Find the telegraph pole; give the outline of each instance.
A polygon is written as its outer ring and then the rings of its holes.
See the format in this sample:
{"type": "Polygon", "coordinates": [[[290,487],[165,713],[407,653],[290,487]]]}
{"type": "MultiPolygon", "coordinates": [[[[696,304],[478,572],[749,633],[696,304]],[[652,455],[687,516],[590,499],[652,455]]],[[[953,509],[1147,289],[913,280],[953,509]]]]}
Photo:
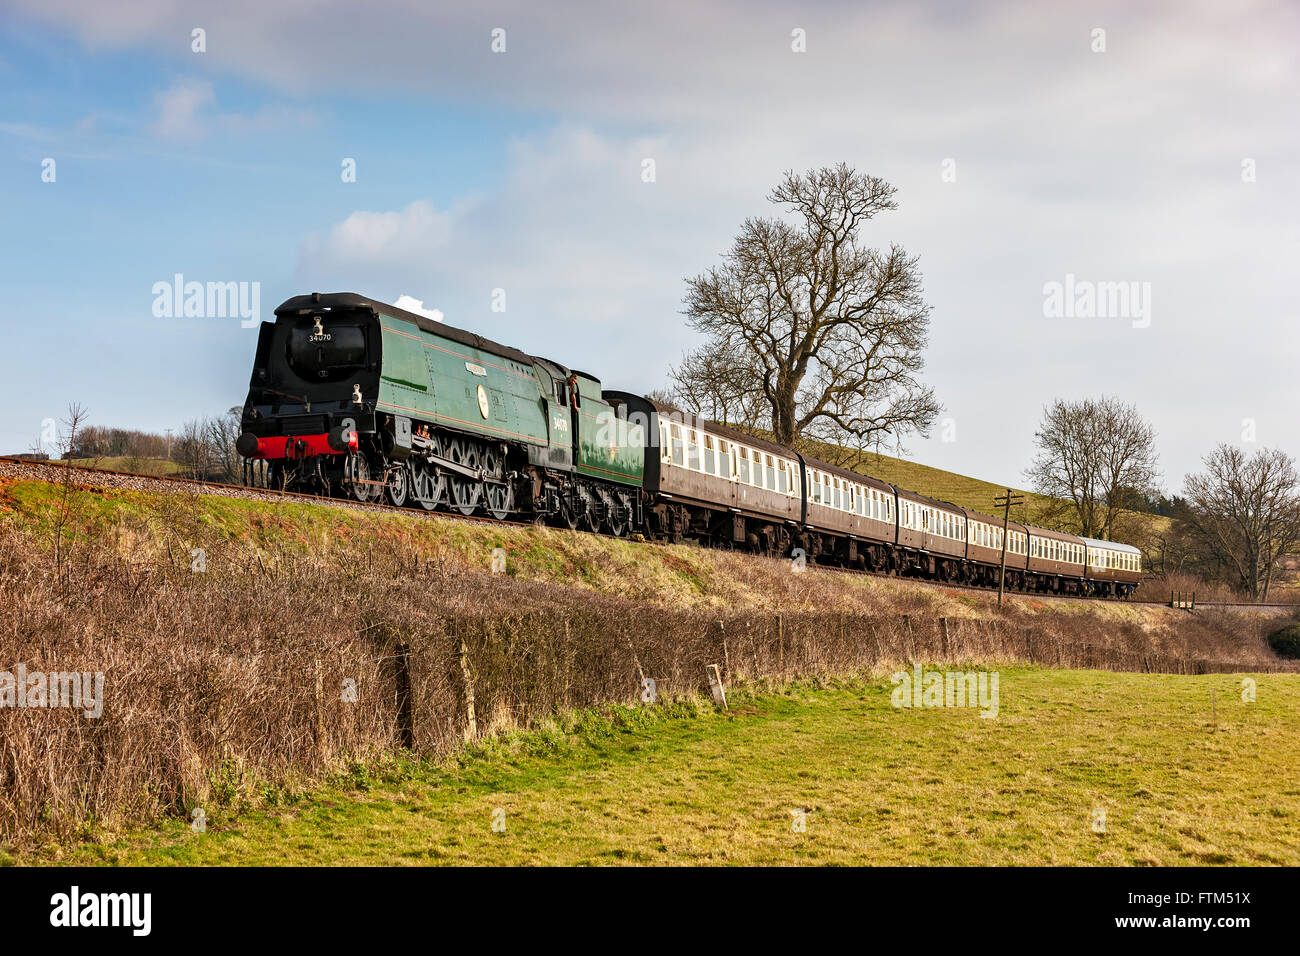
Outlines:
{"type": "Polygon", "coordinates": [[[1008,488],[1005,495],[997,496],[994,500],[996,507],[1002,507],[1004,511],[1004,518],[1001,554],[1001,566],[999,584],[998,604],[1002,605],[1005,586],[1005,576],[1008,535],[1009,509],[1013,505],[1020,505],[1024,503],[1024,496],[1016,493],[1008,488]]]}

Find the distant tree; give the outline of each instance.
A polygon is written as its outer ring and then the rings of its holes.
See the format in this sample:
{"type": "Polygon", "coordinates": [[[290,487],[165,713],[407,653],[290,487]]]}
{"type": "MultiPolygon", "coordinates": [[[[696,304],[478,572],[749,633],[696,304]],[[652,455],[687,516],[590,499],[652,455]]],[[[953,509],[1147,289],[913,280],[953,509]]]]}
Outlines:
{"type": "Polygon", "coordinates": [[[1038,452],[1026,474],[1039,494],[1062,500],[1080,534],[1091,537],[1110,538],[1120,515],[1139,509],[1144,499],[1151,495],[1159,472],[1154,429],[1142,418],[1135,407],[1106,396],[1073,402],[1058,399],[1046,407],[1036,437],[1038,452]]]}
{"type": "Polygon", "coordinates": [[[72,451],[73,458],[118,457],[134,459],[165,458],[167,453],[167,441],[164,435],[117,427],[85,426],[78,432],[76,446],[72,451]]]}
{"type": "Polygon", "coordinates": [[[216,479],[228,483],[237,483],[241,478],[242,465],[235,444],[241,432],[242,407],[237,406],[231,408],[223,415],[207,419],[204,423],[204,433],[210,449],[210,462],[216,479]]]}
{"type": "Polygon", "coordinates": [[[1279,450],[1262,449],[1249,457],[1241,448],[1220,443],[1203,461],[1205,471],[1186,477],[1184,488],[1188,506],[1179,518],[1184,530],[1208,557],[1230,571],[1241,588],[1253,598],[1267,598],[1277,560],[1300,544],[1300,480],[1294,459],[1279,450]]]}
{"type": "Polygon", "coordinates": [[[177,434],[173,447],[173,457],[181,467],[182,473],[191,478],[206,479],[212,460],[212,451],[208,439],[206,421],[199,419],[192,419],[183,424],[177,434]]]}
{"type": "Polygon", "coordinates": [[[886,251],[864,245],[859,233],[877,214],[897,208],[893,185],[840,164],[797,175],[790,170],[767,198],[795,219],[747,218],[723,263],[688,281],[685,309],[688,323],[708,340],[673,370],[674,393],[689,410],[751,426],[766,418],[775,439],[787,445],[799,439],[847,444],[879,443],[889,436],[925,431],[941,409],[932,390],[919,382],[930,321],[917,260],[895,244],[886,251]]]}
{"type": "Polygon", "coordinates": [[[670,390],[662,388],[657,388],[645,392],[643,397],[651,401],[664,405],[673,406],[678,402],[670,390]]]}

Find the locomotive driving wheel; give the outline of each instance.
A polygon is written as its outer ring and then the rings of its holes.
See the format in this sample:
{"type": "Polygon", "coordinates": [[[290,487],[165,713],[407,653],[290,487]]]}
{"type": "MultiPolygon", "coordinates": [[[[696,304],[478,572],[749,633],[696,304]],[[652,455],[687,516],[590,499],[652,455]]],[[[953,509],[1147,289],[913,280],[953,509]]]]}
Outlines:
{"type": "Polygon", "coordinates": [[[430,511],[446,503],[448,488],[447,478],[443,475],[435,473],[427,464],[418,461],[413,463],[412,496],[417,504],[425,510],[430,511]]]}
{"type": "Polygon", "coordinates": [[[503,450],[494,448],[488,450],[485,456],[484,467],[485,473],[498,481],[485,481],[483,493],[485,501],[484,508],[489,515],[498,520],[505,520],[514,510],[514,490],[511,484],[505,480],[505,456],[503,450]]]}
{"type": "MultiPolygon", "coordinates": [[[[452,507],[463,515],[471,515],[478,508],[483,496],[483,485],[481,481],[459,475],[451,475],[448,479],[450,486],[450,498],[452,507]]],[[[482,457],[480,449],[473,443],[460,439],[452,439],[447,443],[446,455],[454,462],[466,468],[478,471],[482,468],[482,457]]]]}

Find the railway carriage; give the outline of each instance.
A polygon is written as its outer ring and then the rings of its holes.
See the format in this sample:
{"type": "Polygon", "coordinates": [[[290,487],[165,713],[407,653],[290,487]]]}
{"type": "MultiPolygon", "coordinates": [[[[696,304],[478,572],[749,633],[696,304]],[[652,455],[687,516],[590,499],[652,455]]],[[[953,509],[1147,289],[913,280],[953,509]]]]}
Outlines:
{"type": "Polygon", "coordinates": [[[991,587],[998,584],[1002,563],[1004,534],[1006,539],[1006,584],[1015,589],[1023,588],[1026,578],[1029,534],[1025,525],[1015,522],[1008,522],[1004,533],[1003,520],[966,508],[967,528],[967,556],[970,583],[991,587]]]}
{"type": "Polygon", "coordinates": [[[893,485],[825,462],[810,456],[801,455],[805,504],[801,542],[809,558],[817,560],[836,560],[847,565],[876,571],[893,569],[893,557],[897,534],[896,493],[893,485]]]}
{"type": "Polygon", "coordinates": [[[697,417],[631,393],[606,391],[603,396],[616,407],[624,409],[628,420],[643,423],[646,443],[643,486],[648,531],[671,538],[696,537],[716,544],[741,545],[771,553],[788,553],[802,514],[798,456],[782,446],[697,417]]]}
{"type": "Polygon", "coordinates": [[[962,581],[966,549],[966,516],[961,508],[914,492],[897,489],[898,528],[897,543],[902,570],[955,583],[962,581]]]}
{"type": "Polygon", "coordinates": [[[1082,588],[1085,556],[1083,539],[1070,534],[1030,526],[1029,531],[1029,552],[1027,566],[1037,590],[1055,593],[1078,593],[1082,588]]]}
{"type": "Polygon", "coordinates": [[[1082,538],[1086,551],[1086,563],[1085,576],[1087,593],[1103,596],[1129,597],[1141,579],[1141,555],[1139,549],[1130,545],[1090,538],[1082,538]]]}

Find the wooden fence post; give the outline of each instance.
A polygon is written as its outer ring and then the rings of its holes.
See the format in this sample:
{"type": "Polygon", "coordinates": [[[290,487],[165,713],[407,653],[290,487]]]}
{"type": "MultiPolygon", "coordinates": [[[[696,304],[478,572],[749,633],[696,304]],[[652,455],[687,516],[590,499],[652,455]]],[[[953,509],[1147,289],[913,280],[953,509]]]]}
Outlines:
{"type": "MultiPolygon", "coordinates": [[[[467,725],[465,735],[467,741],[477,736],[477,727],[474,692],[471,669],[469,664],[468,649],[463,636],[460,643],[460,663],[464,685],[464,689],[466,704],[467,725]]],[[[568,627],[566,620],[566,636],[568,627]]]]}

